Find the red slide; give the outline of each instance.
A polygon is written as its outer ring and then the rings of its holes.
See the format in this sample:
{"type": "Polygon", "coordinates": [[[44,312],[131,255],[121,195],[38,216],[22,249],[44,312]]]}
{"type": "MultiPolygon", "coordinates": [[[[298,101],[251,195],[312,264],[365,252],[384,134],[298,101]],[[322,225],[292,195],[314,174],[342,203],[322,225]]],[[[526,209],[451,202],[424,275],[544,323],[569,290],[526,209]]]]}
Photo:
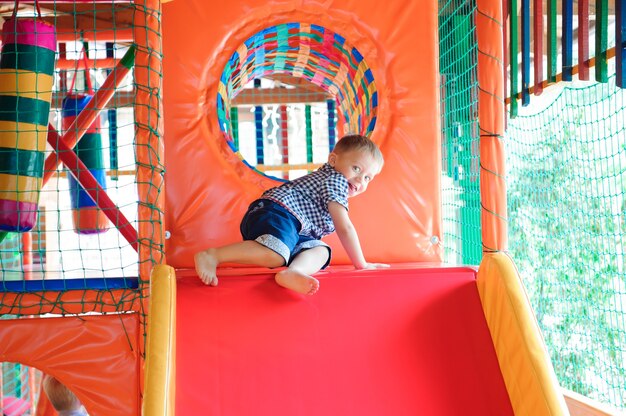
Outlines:
{"type": "Polygon", "coordinates": [[[400,416],[405,415],[446,416],[507,416],[513,413],[484,316],[476,286],[476,271],[470,268],[456,268],[395,266],[390,269],[361,271],[336,269],[318,275],[321,290],[312,297],[295,294],[276,285],[271,274],[261,271],[256,274],[220,277],[219,287],[206,287],[194,276],[180,278],[177,287],[177,364],[176,415],[265,416],[400,416]]]}

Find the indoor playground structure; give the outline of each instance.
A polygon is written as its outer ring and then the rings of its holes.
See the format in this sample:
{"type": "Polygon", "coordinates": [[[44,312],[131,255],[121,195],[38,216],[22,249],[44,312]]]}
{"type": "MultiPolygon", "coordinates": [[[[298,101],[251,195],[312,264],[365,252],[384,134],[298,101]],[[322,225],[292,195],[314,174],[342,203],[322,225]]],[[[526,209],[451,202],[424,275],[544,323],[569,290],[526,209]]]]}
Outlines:
{"type": "Polygon", "coordinates": [[[1,2],[0,117],[0,407],[6,416],[58,414],[41,388],[42,374],[54,376],[74,392],[90,415],[427,415],[611,415],[626,411],[626,171],[625,14],[623,1],[553,0],[397,1],[347,0],[115,1],[95,0],[16,2],[1,2]],[[218,268],[219,286],[206,287],[195,274],[192,255],[205,248],[240,241],[239,222],[247,206],[265,190],[322,166],[336,142],[346,133],[361,133],[379,144],[386,164],[366,193],[350,201],[350,213],[368,261],[391,264],[389,269],[355,271],[335,235],[325,239],[334,249],[330,267],[317,274],[321,289],[313,297],[292,293],[274,284],[273,270],[232,264],[218,268]]]}

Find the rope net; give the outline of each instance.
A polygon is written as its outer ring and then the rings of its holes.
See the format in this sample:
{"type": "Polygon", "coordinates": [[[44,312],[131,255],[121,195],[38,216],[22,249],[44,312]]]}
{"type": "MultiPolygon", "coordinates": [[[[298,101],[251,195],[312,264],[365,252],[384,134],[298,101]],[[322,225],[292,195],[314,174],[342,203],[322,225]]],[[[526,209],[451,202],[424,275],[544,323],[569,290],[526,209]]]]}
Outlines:
{"type": "Polygon", "coordinates": [[[479,179],[479,152],[477,58],[478,53],[474,17],[476,7],[475,2],[440,2],[439,11],[439,37],[441,93],[442,153],[442,213],[444,234],[443,239],[445,261],[452,264],[479,264],[482,256],[479,179]]]}
{"type": "MultiPolygon", "coordinates": [[[[149,269],[162,261],[161,212],[156,203],[161,194],[161,182],[152,180],[149,175],[162,176],[163,170],[158,127],[160,91],[153,85],[160,82],[160,50],[154,50],[147,39],[159,33],[153,22],[160,19],[160,10],[147,8],[144,2],[129,3],[92,1],[36,4],[6,4],[0,7],[4,17],[0,62],[0,318],[18,320],[60,315],[138,313],[145,337],[145,306],[148,295],[149,269]]],[[[16,375],[16,368],[33,379],[41,377],[21,364],[4,364],[0,373],[0,410],[10,401],[29,404],[22,414],[34,412],[35,396],[16,375]]]]}
{"type": "MultiPolygon", "coordinates": [[[[104,211],[120,211],[136,230],[138,195],[135,174],[135,129],[133,92],[136,87],[128,67],[115,68],[125,56],[133,58],[132,37],[118,40],[116,30],[108,30],[100,42],[97,31],[80,35],[77,22],[107,13],[114,28],[118,19],[132,17],[132,5],[105,5],[97,3],[59,4],[43,11],[46,23],[56,29],[57,42],[53,42],[55,67],[51,77],[53,81],[46,90],[37,80],[29,84],[25,67],[31,57],[35,61],[39,52],[20,43],[20,27],[13,43],[3,42],[1,62],[4,80],[12,76],[13,82],[4,82],[0,94],[2,116],[0,122],[1,151],[3,158],[0,167],[2,206],[2,241],[0,245],[2,278],[0,288],[2,292],[27,292],[35,290],[68,290],[74,288],[90,288],[91,278],[122,278],[116,285],[135,288],[138,274],[138,253],[117,229],[119,222],[108,219],[104,211]],[[75,140],[74,150],[83,163],[56,163],[57,154],[71,153],[60,148],[56,153],[52,145],[46,142],[48,126],[68,143],[75,140]],[[90,173],[112,201],[112,207],[105,207],[101,201],[93,201],[83,186],[72,174],[72,170],[80,176],[90,173]],[[107,93],[114,97],[107,102],[102,100],[92,105],[93,123],[81,126],[75,120],[97,91],[100,98],[107,93]],[[19,97],[19,101],[38,101],[41,111],[48,101],[46,114],[30,115],[38,109],[21,112],[15,105],[10,107],[8,97],[19,97]],[[23,210],[11,210],[10,201],[29,202],[35,208],[29,224],[23,210]],[[67,12],[74,14],[74,33],[67,33],[67,12]],[[37,118],[42,119],[35,124],[22,120],[37,118]],[[10,216],[19,219],[12,222],[10,216]]],[[[0,297],[1,308],[13,307],[12,313],[20,315],[19,305],[10,296],[0,297]]],[[[35,17],[18,17],[29,10],[21,8],[16,21],[41,22],[35,17]]],[[[8,20],[4,26],[4,36],[13,29],[8,20]]],[[[99,282],[106,287],[108,280],[99,282]]]]}
{"type": "Polygon", "coordinates": [[[520,114],[509,122],[507,141],[507,169],[510,251],[518,266],[549,350],[561,385],[580,394],[621,409],[626,409],[626,272],[624,260],[626,233],[626,106],[626,95],[622,89],[616,88],[614,75],[607,83],[568,85],[560,84],[547,91],[552,97],[542,97],[548,104],[542,109],[534,108],[532,114],[520,114]]]}
{"type": "MultiPolygon", "coordinates": [[[[530,105],[518,109],[516,99],[511,102],[512,118],[507,121],[506,150],[509,250],[518,268],[549,350],[560,384],[564,387],[617,409],[626,409],[626,273],[624,261],[626,222],[626,176],[625,113],[626,95],[616,84],[616,76],[608,76],[605,83],[556,84],[531,99],[530,105]]],[[[478,11],[474,2],[439,2],[442,147],[442,204],[444,259],[447,263],[480,265],[482,256],[479,174],[478,88],[476,70],[478,50],[474,17],[478,11]]],[[[512,48],[517,48],[519,15],[512,15],[511,24],[512,48]]],[[[602,48],[614,46],[613,25],[598,27],[608,38],[602,48]]],[[[596,72],[600,75],[616,71],[616,62],[611,61],[596,72]]],[[[516,61],[511,64],[511,82],[517,85],[518,75],[516,61]]],[[[556,61],[557,51],[552,47],[550,57],[556,61]]]]}

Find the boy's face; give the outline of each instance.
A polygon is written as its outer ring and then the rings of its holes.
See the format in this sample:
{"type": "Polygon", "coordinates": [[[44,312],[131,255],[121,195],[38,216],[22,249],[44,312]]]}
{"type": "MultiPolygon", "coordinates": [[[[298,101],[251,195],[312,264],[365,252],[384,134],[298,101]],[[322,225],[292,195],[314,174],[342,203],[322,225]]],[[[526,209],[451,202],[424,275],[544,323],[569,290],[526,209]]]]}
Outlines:
{"type": "Polygon", "coordinates": [[[381,168],[379,163],[369,152],[361,150],[351,150],[340,153],[331,152],[329,156],[328,162],[332,167],[343,175],[347,179],[349,184],[348,197],[353,197],[364,192],[373,178],[380,172],[381,168]]]}

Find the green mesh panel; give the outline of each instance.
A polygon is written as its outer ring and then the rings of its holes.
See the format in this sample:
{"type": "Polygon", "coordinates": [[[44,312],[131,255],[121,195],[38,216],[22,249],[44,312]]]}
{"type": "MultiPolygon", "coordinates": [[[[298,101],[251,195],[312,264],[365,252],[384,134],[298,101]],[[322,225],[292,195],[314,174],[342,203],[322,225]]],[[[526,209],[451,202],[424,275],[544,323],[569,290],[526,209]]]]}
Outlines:
{"type": "MultiPolygon", "coordinates": [[[[139,117],[135,112],[137,91],[160,93],[151,85],[140,85],[133,75],[148,60],[133,60],[139,53],[159,59],[161,51],[147,50],[145,45],[146,33],[156,31],[139,17],[149,12],[143,3],[103,3],[98,1],[50,3],[41,6],[44,13],[43,19],[56,27],[57,39],[53,88],[45,91],[37,83],[27,91],[16,92],[34,95],[33,100],[44,100],[51,92],[50,113],[22,119],[21,114],[36,109],[16,106],[10,99],[4,99],[2,110],[6,116],[14,109],[20,111],[20,121],[44,120],[43,132],[48,119],[58,134],[65,134],[60,108],[62,99],[71,92],[83,93],[88,91],[88,77],[96,91],[105,91],[103,85],[109,75],[116,80],[115,93],[105,109],[99,100],[102,146],[93,150],[101,153],[106,173],[105,184],[107,194],[136,230],[141,222],[148,222],[154,231],[161,228],[154,198],[162,192],[158,184],[150,184],[150,195],[139,204],[138,185],[135,174],[138,166],[135,140],[137,132],[150,131],[154,148],[140,150],[151,158],[145,167],[163,173],[162,160],[157,160],[159,133],[154,127],[158,108],[143,108],[139,117]],[[126,75],[112,70],[114,66],[104,62],[109,57],[129,71],[126,75]],[[156,214],[138,215],[139,205],[156,214]],[[83,44],[87,46],[88,62],[82,61],[83,44]],[[130,55],[126,54],[133,45],[136,51],[130,55]]],[[[139,257],[136,251],[110,220],[98,234],[78,233],[73,214],[77,209],[71,205],[67,169],[60,165],[40,192],[37,211],[37,219],[29,233],[0,232],[0,319],[25,319],[52,311],[63,314],[71,307],[72,313],[102,313],[106,306],[108,310],[140,312],[145,337],[146,316],[143,307],[148,296],[149,276],[139,276],[139,257]]],[[[0,125],[1,146],[0,174],[37,177],[30,165],[30,153],[20,150],[19,137],[36,136],[37,131],[34,125],[9,128],[8,115],[0,125]]],[[[1,397],[16,397],[36,405],[32,387],[40,384],[32,379],[33,371],[21,363],[4,363],[0,369],[1,397]]],[[[30,62],[24,54],[17,59],[9,47],[2,56],[1,68],[20,68],[30,62]]],[[[153,248],[159,258],[145,257],[141,261],[153,265],[161,261],[162,247],[156,245],[150,236],[144,237],[140,244],[153,248]]],[[[3,198],[24,192],[21,188],[4,180],[3,198]]],[[[160,79],[159,66],[150,67],[150,80],[160,79]]],[[[20,4],[20,18],[27,18],[31,6],[20,4]]],[[[51,145],[36,148],[47,157],[51,154],[51,145]]],[[[5,97],[14,94],[10,85],[3,90],[5,97]]],[[[76,218],[86,217],[82,211],[76,218]]]]}
{"type": "MultiPolygon", "coordinates": [[[[97,233],[79,228],[78,221],[88,216],[82,208],[94,205],[86,194],[81,195],[80,206],[74,206],[70,199],[68,172],[61,164],[41,189],[37,206],[37,221],[29,232],[32,242],[26,247],[21,233],[0,231],[3,240],[0,244],[0,307],[13,307],[12,313],[20,314],[20,304],[6,292],[30,292],[32,287],[38,286],[45,290],[69,290],[76,287],[90,288],[90,279],[114,278],[122,280],[121,286],[136,287],[138,275],[138,254],[109,220],[97,233]],[[28,281],[42,281],[39,286],[28,281]]],[[[65,95],[87,93],[89,83],[98,91],[104,91],[102,85],[114,67],[100,61],[110,56],[120,61],[132,44],[133,26],[128,23],[132,21],[135,6],[127,4],[82,3],[51,4],[44,20],[55,26],[58,40],[55,57],[54,83],[52,91],[39,91],[33,85],[35,96],[41,100],[52,92],[49,118],[54,129],[61,135],[68,133],[68,124],[63,122],[61,102],[65,95]],[[71,21],[94,21],[92,32],[82,27],[83,33],[72,33],[77,24],[71,21]],[[83,62],[84,45],[89,59],[96,59],[83,62]],[[80,36],[87,36],[89,41],[83,42],[80,36]],[[117,40],[117,30],[123,32],[117,40]]],[[[136,166],[134,140],[136,125],[143,123],[134,116],[134,91],[142,87],[134,84],[132,69],[127,76],[110,75],[119,79],[112,98],[106,108],[99,107],[100,134],[103,138],[101,146],[89,149],[90,154],[78,154],[85,163],[96,157],[104,162],[106,176],[101,183],[114,203],[129,220],[132,226],[137,229],[138,192],[135,176],[136,166]],[[112,133],[117,133],[118,169],[111,171],[109,138],[112,133]],[[109,111],[117,112],[117,123],[113,132],[106,116],[109,111]],[[119,175],[119,181],[111,181],[112,175],[119,175]]],[[[21,142],[24,137],[35,134],[32,125],[24,125],[11,131],[5,123],[0,126],[2,138],[3,162],[24,154],[21,142]]],[[[24,177],[42,177],[32,172],[30,159],[22,158],[18,170],[5,163],[0,164],[0,172],[6,176],[18,174],[24,177]]],[[[43,156],[50,157],[53,148],[49,144],[35,150],[43,156]]],[[[11,60],[14,54],[10,48],[3,51],[2,61],[11,60]]],[[[15,196],[28,191],[14,185],[9,189],[15,196]]],[[[16,90],[16,94],[34,93],[16,90]]],[[[107,282],[102,280],[102,285],[106,290],[107,282]]],[[[85,310],[99,309],[91,306],[85,310]]],[[[2,111],[12,110],[10,106],[2,111]]],[[[12,185],[5,180],[4,185],[12,185]]]]}
{"type": "Polygon", "coordinates": [[[626,410],[626,267],[624,260],[626,237],[626,94],[615,86],[615,77],[610,77],[607,84],[585,84],[581,88],[559,85],[548,91],[555,96],[545,108],[509,121],[507,143],[507,169],[510,251],[518,266],[549,350],[561,385],[583,395],[626,410]]]}
{"type": "Polygon", "coordinates": [[[475,2],[451,2],[439,3],[439,26],[442,126],[442,212],[444,231],[443,241],[445,261],[454,264],[479,264],[482,257],[482,247],[480,215],[479,170],[479,140],[477,98],[477,47],[474,18],[475,2]]]}
{"type": "Polygon", "coordinates": [[[41,372],[31,367],[18,363],[4,362],[0,364],[0,390],[0,395],[3,404],[0,408],[4,412],[1,414],[22,415],[35,415],[35,404],[38,399],[38,388],[41,378],[41,372]]]}

